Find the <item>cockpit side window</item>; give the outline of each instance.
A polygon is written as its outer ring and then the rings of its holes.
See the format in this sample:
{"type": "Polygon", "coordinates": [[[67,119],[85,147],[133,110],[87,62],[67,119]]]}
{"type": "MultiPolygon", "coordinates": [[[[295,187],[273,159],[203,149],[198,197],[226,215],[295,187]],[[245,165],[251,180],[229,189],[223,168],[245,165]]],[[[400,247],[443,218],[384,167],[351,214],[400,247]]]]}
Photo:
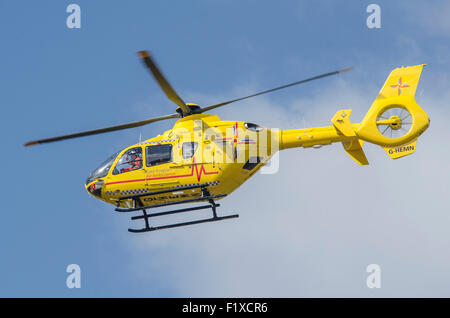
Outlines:
{"type": "Polygon", "coordinates": [[[197,148],[198,144],[197,142],[184,142],[182,145],[182,155],[183,159],[188,159],[193,157],[197,148]]]}
{"type": "Polygon", "coordinates": [[[166,163],[172,161],[172,144],[164,144],[160,145],[146,146],[146,165],[148,166],[152,166],[161,164],[166,163]]]}
{"type": "Polygon", "coordinates": [[[136,170],[142,168],[142,148],[140,147],[136,147],[130,149],[125,152],[117,162],[113,172],[114,175],[130,171],[136,170]]]}

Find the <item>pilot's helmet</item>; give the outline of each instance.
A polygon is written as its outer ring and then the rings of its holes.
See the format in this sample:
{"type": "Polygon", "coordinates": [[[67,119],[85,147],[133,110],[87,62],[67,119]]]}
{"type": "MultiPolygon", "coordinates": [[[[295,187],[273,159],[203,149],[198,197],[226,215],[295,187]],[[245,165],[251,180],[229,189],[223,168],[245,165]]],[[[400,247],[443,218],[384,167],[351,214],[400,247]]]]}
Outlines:
{"type": "Polygon", "coordinates": [[[132,159],[134,159],[138,157],[139,156],[138,152],[134,149],[132,149],[128,151],[128,155],[131,156],[132,159]]]}

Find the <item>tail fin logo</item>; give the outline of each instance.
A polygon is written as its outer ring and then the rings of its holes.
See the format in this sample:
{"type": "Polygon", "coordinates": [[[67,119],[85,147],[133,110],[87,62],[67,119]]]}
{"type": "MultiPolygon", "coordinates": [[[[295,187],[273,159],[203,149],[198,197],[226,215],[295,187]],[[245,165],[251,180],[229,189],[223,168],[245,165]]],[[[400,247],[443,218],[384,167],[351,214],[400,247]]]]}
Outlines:
{"type": "Polygon", "coordinates": [[[398,89],[398,96],[400,96],[402,92],[402,88],[406,88],[410,86],[406,84],[403,84],[402,81],[402,77],[399,77],[398,82],[397,84],[393,85],[391,85],[391,88],[396,89],[398,89]]]}

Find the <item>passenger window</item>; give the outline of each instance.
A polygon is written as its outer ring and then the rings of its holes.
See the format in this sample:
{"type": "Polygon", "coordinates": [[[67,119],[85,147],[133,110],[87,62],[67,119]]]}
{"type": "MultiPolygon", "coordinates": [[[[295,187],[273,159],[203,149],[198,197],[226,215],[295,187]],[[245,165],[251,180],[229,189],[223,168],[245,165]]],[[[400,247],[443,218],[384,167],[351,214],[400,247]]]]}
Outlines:
{"type": "Polygon", "coordinates": [[[142,149],[139,147],[138,147],[127,150],[117,162],[116,166],[113,171],[114,175],[142,168],[142,149]]]}
{"type": "Polygon", "coordinates": [[[146,149],[146,162],[147,166],[152,166],[169,162],[172,160],[172,144],[164,144],[162,145],[147,146],[146,149]]]}
{"type": "Polygon", "coordinates": [[[182,145],[182,155],[183,159],[187,159],[192,158],[197,148],[198,143],[196,142],[184,142],[182,145]]]}

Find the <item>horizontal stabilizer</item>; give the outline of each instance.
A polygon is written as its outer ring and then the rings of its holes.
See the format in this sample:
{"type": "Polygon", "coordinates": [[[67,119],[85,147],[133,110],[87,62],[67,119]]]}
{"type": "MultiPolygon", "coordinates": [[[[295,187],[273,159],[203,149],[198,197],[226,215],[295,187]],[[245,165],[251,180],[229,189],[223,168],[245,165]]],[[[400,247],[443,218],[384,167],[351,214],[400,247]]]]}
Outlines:
{"type": "Polygon", "coordinates": [[[368,165],[369,163],[362,148],[364,141],[355,138],[354,140],[346,142],[342,142],[343,146],[345,150],[358,164],[363,165],[368,165]]]}

